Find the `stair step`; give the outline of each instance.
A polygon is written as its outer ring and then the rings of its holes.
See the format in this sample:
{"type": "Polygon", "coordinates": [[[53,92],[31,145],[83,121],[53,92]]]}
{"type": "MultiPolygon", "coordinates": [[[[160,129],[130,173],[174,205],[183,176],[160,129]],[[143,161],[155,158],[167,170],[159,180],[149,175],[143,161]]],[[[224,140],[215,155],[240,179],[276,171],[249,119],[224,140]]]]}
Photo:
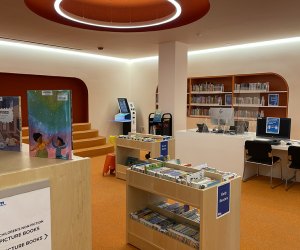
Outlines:
{"type": "Polygon", "coordinates": [[[29,144],[29,136],[22,136],[22,143],[29,144]]]}
{"type": "Polygon", "coordinates": [[[73,125],[72,123],[72,128],[73,132],[76,131],[91,130],[91,123],[74,123],[73,125]]]}
{"type": "Polygon", "coordinates": [[[77,140],[90,138],[94,137],[98,137],[98,130],[94,129],[90,129],[90,130],[79,131],[75,131],[71,134],[73,134],[73,139],[74,141],[77,140]]]}
{"type": "Polygon", "coordinates": [[[86,157],[94,157],[98,156],[103,155],[114,152],[114,146],[111,144],[105,144],[105,145],[80,149],[73,150],[73,154],[77,156],[86,157]]]}
{"type": "Polygon", "coordinates": [[[103,136],[100,136],[96,137],[90,138],[75,140],[73,142],[73,148],[74,150],[79,149],[91,147],[105,145],[106,143],[106,138],[103,136]]]}
{"type": "Polygon", "coordinates": [[[29,128],[27,127],[22,127],[22,136],[23,136],[25,137],[29,135],[29,128]]]}

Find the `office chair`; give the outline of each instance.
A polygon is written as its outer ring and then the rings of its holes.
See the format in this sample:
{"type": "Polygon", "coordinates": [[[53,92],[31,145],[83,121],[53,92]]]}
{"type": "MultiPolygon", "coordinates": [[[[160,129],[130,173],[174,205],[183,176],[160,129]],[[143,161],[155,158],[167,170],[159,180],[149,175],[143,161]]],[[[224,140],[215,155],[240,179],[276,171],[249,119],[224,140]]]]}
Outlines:
{"type": "MultiPolygon", "coordinates": [[[[282,172],[281,161],[279,157],[275,156],[272,155],[272,146],[268,142],[260,141],[250,141],[250,140],[245,142],[245,163],[257,164],[257,171],[256,176],[260,175],[259,174],[259,165],[267,166],[270,167],[271,172],[270,175],[270,184],[271,188],[273,188],[283,183],[280,183],[277,185],[273,185],[273,167],[277,164],[281,165],[280,166],[281,174],[281,180],[282,178],[282,172]]],[[[246,179],[245,178],[245,170],[246,164],[244,164],[243,182],[244,181],[246,181],[251,178],[255,176],[255,175],[252,176],[246,179]]]]}
{"type": "Polygon", "coordinates": [[[300,147],[296,146],[289,146],[288,151],[288,168],[294,170],[294,174],[291,178],[287,179],[286,178],[285,186],[286,192],[296,181],[296,175],[298,170],[300,170],[300,147]],[[288,186],[288,182],[291,182],[292,181],[291,185],[288,186]],[[294,181],[293,182],[292,180],[294,179],[294,181]]]}

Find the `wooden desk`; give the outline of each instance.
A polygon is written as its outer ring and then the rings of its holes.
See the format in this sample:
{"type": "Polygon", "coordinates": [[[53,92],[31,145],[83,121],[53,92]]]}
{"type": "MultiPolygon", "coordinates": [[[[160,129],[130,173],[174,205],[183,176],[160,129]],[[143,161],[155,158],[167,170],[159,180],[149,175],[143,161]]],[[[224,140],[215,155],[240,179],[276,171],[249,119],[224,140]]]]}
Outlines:
{"type": "Polygon", "coordinates": [[[14,152],[0,151],[0,190],[5,190],[14,187],[22,186],[44,180],[48,180],[50,184],[51,200],[51,218],[52,250],[92,250],[91,219],[91,203],[90,170],[90,159],[77,157],[73,160],[65,160],[38,158],[29,157],[28,146],[23,144],[23,148],[24,152],[14,152]]]}

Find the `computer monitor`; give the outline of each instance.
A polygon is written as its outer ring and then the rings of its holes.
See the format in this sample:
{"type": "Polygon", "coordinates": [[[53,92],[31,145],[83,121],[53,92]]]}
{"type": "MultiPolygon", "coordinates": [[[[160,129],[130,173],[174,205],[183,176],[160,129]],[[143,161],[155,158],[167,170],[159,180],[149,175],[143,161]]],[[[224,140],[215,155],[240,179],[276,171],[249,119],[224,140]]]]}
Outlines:
{"type": "Polygon", "coordinates": [[[118,102],[119,110],[120,113],[130,113],[129,104],[128,106],[127,98],[118,98],[118,102]]]}
{"type": "Polygon", "coordinates": [[[210,108],[209,110],[209,114],[211,119],[211,123],[214,125],[219,125],[217,126],[223,125],[234,126],[234,109],[232,108],[210,108]]]}
{"type": "Polygon", "coordinates": [[[266,137],[282,139],[290,139],[291,123],[291,118],[284,118],[268,117],[265,117],[257,119],[256,136],[261,137],[266,137]]]}

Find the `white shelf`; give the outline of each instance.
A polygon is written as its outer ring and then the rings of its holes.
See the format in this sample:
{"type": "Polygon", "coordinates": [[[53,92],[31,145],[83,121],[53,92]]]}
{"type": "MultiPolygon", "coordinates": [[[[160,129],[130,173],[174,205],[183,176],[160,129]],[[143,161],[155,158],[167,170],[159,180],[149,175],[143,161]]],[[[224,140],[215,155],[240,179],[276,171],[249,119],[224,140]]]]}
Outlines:
{"type": "Polygon", "coordinates": [[[203,95],[208,94],[206,95],[211,94],[232,94],[232,92],[217,91],[198,91],[200,92],[196,91],[191,91],[190,94],[201,94],[203,95]]]}
{"type": "Polygon", "coordinates": [[[287,93],[287,91],[271,91],[255,90],[234,90],[234,94],[250,94],[263,93],[265,94],[268,93],[266,94],[271,93],[287,93]]]}
{"type": "Polygon", "coordinates": [[[214,104],[200,103],[191,103],[190,106],[205,106],[210,107],[208,106],[213,106],[216,107],[214,106],[219,107],[231,107],[231,105],[226,105],[214,104]]]}
{"type": "Polygon", "coordinates": [[[238,105],[240,104],[235,104],[232,106],[236,108],[240,107],[244,108],[244,107],[248,108],[246,107],[255,108],[287,108],[287,106],[265,106],[253,104],[244,104],[238,105]]]}

